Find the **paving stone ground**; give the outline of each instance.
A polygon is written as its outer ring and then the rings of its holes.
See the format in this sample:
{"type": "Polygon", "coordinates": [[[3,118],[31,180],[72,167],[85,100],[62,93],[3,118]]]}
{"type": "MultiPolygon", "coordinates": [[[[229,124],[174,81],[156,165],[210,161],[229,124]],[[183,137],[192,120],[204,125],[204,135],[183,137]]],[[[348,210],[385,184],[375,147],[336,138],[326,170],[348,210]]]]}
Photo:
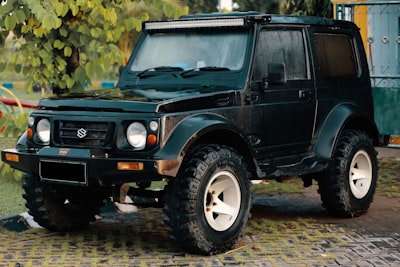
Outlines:
{"type": "MultiPolygon", "coordinates": [[[[135,266],[142,267],[165,266],[211,267],[224,266],[379,266],[400,266],[400,199],[376,196],[368,213],[357,218],[347,219],[331,218],[322,207],[316,187],[312,186],[297,194],[256,195],[253,200],[252,217],[244,235],[240,240],[235,249],[226,253],[207,257],[187,254],[173,244],[170,240],[162,220],[163,216],[161,209],[144,209],[132,214],[107,214],[92,224],[88,230],[75,233],[55,233],[42,229],[32,229],[17,233],[0,228],[0,266],[72,266],[81,267],[104,266],[135,266]]],[[[400,158],[399,150],[392,155],[386,155],[400,158]]]]}

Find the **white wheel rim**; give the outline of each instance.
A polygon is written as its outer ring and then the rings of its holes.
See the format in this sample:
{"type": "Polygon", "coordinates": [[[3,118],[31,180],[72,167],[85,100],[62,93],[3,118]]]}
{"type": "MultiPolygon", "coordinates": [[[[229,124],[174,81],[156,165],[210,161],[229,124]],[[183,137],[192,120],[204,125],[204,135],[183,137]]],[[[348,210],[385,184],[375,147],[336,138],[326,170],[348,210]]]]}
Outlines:
{"type": "Polygon", "coordinates": [[[241,190],[236,177],[231,172],[225,171],[220,171],[211,178],[206,188],[204,196],[204,212],[207,223],[216,231],[222,231],[226,230],[233,225],[236,220],[239,213],[241,202],[241,190]]]}
{"type": "Polygon", "coordinates": [[[366,196],[371,186],[373,173],[372,168],[372,164],[369,156],[367,152],[362,150],[357,152],[354,156],[350,166],[349,175],[349,179],[350,189],[352,193],[355,198],[360,199],[366,196]]]}

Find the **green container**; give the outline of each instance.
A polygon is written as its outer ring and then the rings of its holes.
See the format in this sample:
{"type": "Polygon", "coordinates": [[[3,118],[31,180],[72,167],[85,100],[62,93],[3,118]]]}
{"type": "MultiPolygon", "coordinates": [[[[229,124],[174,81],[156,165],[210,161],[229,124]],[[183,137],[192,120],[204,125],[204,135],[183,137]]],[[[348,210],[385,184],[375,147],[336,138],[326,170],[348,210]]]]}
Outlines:
{"type": "Polygon", "coordinates": [[[396,135],[400,135],[400,88],[394,87],[373,87],[372,89],[374,101],[375,115],[375,121],[381,134],[396,135]]]}

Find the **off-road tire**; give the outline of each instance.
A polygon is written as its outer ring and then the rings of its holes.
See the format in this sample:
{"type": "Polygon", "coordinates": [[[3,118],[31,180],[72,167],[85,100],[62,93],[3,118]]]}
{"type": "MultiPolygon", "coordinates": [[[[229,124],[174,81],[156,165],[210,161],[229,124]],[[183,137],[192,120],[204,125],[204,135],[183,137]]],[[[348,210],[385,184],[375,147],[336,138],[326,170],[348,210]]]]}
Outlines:
{"type": "Polygon", "coordinates": [[[23,196],[26,201],[25,205],[28,209],[29,213],[39,225],[53,231],[59,231],[64,232],[81,230],[87,227],[91,221],[95,221],[95,215],[99,213],[99,208],[103,205],[101,199],[96,198],[77,189],[83,196],[71,198],[67,196],[67,194],[62,185],[51,185],[40,182],[39,178],[24,174],[23,177],[23,188],[25,192],[23,196]]]}
{"type": "Polygon", "coordinates": [[[318,181],[319,187],[319,191],[323,205],[332,215],[343,217],[356,217],[361,215],[367,211],[373,199],[376,187],[377,179],[377,154],[372,140],[366,132],[353,130],[345,130],[340,137],[336,146],[333,156],[333,160],[329,170],[319,177],[318,181]]]}
{"type": "Polygon", "coordinates": [[[251,197],[250,188],[250,173],[243,157],[230,147],[214,145],[206,145],[193,151],[188,155],[189,159],[184,162],[180,174],[176,178],[171,180],[166,187],[164,198],[164,212],[166,216],[165,223],[169,230],[171,236],[179,246],[191,253],[210,255],[223,252],[230,249],[236,244],[244,229],[250,216],[251,197]],[[217,188],[217,183],[225,185],[217,188]]]}

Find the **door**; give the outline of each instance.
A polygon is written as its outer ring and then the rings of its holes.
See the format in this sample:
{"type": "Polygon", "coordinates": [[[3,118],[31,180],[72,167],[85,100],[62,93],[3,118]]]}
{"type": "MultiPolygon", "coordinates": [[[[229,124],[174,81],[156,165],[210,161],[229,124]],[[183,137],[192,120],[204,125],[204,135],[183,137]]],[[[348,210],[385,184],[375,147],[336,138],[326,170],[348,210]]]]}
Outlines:
{"type": "MultiPolygon", "coordinates": [[[[263,80],[268,83],[260,88],[252,89],[253,118],[257,118],[262,122],[258,124],[257,134],[259,141],[256,150],[259,159],[280,156],[289,156],[295,163],[297,156],[308,152],[313,136],[316,104],[315,97],[315,90],[309,65],[309,53],[306,44],[305,30],[301,28],[285,28],[276,27],[272,28],[265,28],[260,30],[254,56],[252,81],[261,85],[263,80]],[[268,82],[268,66],[271,63],[284,63],[286,74],[286,83],[278,83],[268,82]]],[[[289,158],[287,164],[294,163],[289,158]]]]}

